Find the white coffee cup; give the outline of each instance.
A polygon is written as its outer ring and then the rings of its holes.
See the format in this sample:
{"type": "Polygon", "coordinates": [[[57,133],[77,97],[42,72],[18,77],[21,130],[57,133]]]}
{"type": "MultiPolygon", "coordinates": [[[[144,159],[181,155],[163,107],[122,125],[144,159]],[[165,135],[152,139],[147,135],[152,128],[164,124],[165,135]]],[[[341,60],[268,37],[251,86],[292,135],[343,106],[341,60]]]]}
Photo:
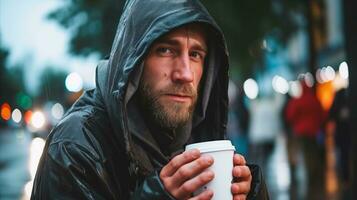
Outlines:
{"type": "Polygon", "coordinates": [[[215,176],[213,180],[204,186],[194,193],[194,196],[202,192],[207,189],[211,189],[214,193],[212,200],[227,200],[232,199],[231,187],[233,175],[232,176],[233,164],[233,159],[235,148],[232,144],[230,140],[218,140],[214,141],[204,142],[191,144],[186,146],[185,150],[197,149],[201,152],[201,156],[207,154],[213,157],[214,161],[213,165],[207,169],[212,170],[215,176]]]}

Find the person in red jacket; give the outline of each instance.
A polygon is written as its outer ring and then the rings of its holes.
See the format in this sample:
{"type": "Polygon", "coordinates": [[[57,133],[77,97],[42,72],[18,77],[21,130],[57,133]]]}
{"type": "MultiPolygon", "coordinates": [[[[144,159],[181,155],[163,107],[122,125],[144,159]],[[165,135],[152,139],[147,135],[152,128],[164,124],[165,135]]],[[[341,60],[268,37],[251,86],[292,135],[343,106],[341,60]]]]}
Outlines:
{"type": "MultiPolygon", "coordinates": [[[[307,186],[307,197],[310,199],[323,199],[324,187],[324,171],[323,158],[324,160],[323,146],[319,145],[317,138],[318,134],[323,126],[326,114],[321,104],[316,96],[313,88],[308,86],[303,79],[301,82],[302,93],[299,97],[290,99],[285,110],[285,118],[293,133],[292,137],[288,144],[289,153],[289,157],[294,156],[296,159],[296,154],[299,150],[303,155],[306,170],[307,186]]],[[[295,172],[295,166],[291,166],[292,180],[294,181],[295,172]]],[[[290,158],[289,158],[289,160],[295,160],[290,158]]]]}

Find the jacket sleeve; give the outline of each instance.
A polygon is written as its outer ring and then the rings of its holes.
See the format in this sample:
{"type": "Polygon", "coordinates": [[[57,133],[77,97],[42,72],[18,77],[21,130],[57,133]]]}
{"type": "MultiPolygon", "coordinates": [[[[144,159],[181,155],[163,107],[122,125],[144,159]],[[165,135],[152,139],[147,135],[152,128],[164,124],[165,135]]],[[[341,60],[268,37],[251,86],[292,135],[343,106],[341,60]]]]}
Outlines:
{"type": "Polygon", "coordinates": [[[47,149],[46,147],[38,168],[33,188],[31,199],[34,200],[62,199],[70,200],[73,199],[88,199],[92,200],[111,199],[116,199],[116,197],[110,186],[108,176],[103,166],[104,166],[95,154],[82,146],[67,142],[52,143],[47,149]]]}
{"type": "Polygon", "coordinates": [[[152,200],[156,199],[169,200],[175,200],[164,188],[157,172],[155,171],[144,179],[140,185],[135,190],[130,197],[126,196],[130,191],[124,191],[121,193],[120,188],[113,189],[111,183],[109,182],[108,175],[104,167],[104,163],[99,159],[96,153],[80,145],[69,142],[61,142],[52,144],[45,150],[37,171],[31,198],[31,200],[40,200],[57,199],[76,200],[81,199],[96,200],[125,199],[129,198],[135,200],[152,200]]]}
{"type": "Polygon", "coordinates": [[[175,198],[170,195],[165,189],[159,177],[159,171],[155,171],[148,176],[144,179],[144,180],[136,190],[131,198],[131,200],[155,200],[159,199],[164,200],[175,200],[175,198]]]}
{"type": "Polygon", "coordinates": [[[269,200],[269,196],[265,181],[263,177],[262,172],[259,166],[255,165],[248,165],[249,169],[250,168],[252,176],[251,189],[248,195],[248,200],[269,200]]]}

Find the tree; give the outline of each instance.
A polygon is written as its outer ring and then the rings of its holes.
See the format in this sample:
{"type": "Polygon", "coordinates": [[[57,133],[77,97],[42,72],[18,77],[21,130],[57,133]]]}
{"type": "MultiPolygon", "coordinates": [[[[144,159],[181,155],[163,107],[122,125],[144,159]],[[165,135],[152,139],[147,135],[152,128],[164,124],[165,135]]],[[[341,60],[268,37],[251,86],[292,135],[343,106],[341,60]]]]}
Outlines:
{"type": "MultiPolygon", "coordinates": [[[[4,103],[8,103],[11,109],[16,108],[25,109],[25,106],[31,106],[32,102],[29,96],[25,95],[25,90],[23,76],[23,68],[20,66],[14,66],[10,68],[6,66],[7,64],[7,59],[10,52],[5,48],[0,46],[0,107],[4,103]]],[[[8,125],[7,121],[4,121],[0,116],[0,128],[5,127],[8,125]]]]}
{"type": "MultiPolygon", "coordinates": [[[[289,37],[298,28],[298,23],[296,19],[296,13],[301,13],[304,9],[304,4],[297,0],[291,0],[287,1],[279,0],[264,0],[266,1],[254,0],[247,1],[239,0],[202,0],[202,2],[208,9],[217,21],[225,34],[230,52],[230,60],[234,71],[239,71],[239,74],[249,74],[252,70],[255,62],[261,58],[261,47],[264,37],[268,34],[272,34],[284,43],[289,37]]],[[[84,56],[94,52],[98,53],[103,56],[108,54],[115,34],[117,24],[125,1],[123,0],[104,0],[106,1],[94,0],[87,1],[81,0],[70,0],[67,4],[60,8],[49,14],[49,19],[57,21],[61,25],[71,31],[71,46],[70,50],[72,54],[84,56]]]]}
{"type": "Polygon", "coordinates": [[[7,58],[9,54],[8,50],[2,47],[0,47],[0,81],[1,79],[0,88],[0,104],[4,102],[8,102],[13,106],[17,105],[16,104],[15,98],[16,94],[20,92],[24,92],[23,71],[21,67],[13,67],[9,69],[6,66],[7,62],[7,58]]]}
{"type": "Polygon", "coordinates": [[[99,53],[102,57],[110,53],[110,49],[114,38],[117,24],[121,15],[121,11],[125,1],[121,0],[68,0],[65,5],[52,12],[48,16],[48,18],[57,22],[72,33],[70,43],[70,52],[73,54],[83,56],[87,56],[92,53],[99,53]]]}
{"type": "Polygon", "coordinates": [[[225,34],[230,53],[232,67],[238,67],[235,70],[239,69],[239,72],[246,76],[252,72],[254,64],[261,61],[263,50],[263,40],[269,35],[274,37],[282,43],[285,43],[289,38],[297,29],[299,27],[299,23],[297,19],[298,15],[304,12],[304,6],[299,1],[293,0],[288,1],[274,0],[267,0],[263,1],[255,0],[246,1],[240,0],[226,0],[222,1],[208,0],[204,0],[203,2],[222,29],[225,34]]]}

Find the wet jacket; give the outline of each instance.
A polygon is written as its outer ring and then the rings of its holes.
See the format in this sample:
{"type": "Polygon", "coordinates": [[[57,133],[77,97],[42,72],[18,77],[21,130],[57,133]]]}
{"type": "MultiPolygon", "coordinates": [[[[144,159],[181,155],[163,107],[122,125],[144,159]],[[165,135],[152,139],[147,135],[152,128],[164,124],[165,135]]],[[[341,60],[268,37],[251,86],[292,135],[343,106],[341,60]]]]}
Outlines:
{"type": "MultiPolygon", "coordinates": [[[[160,169],[166,164],[173,155],[183,150],[185,144],[224,138],[226,128],[228,101],[227,95],[228,75],[228,57],[226,45],[221,31],[205,9],[198,1],[190,0],[131,0],[126,3],[117,31],[109,59],[100,62],[96,72],[96,88],[85,92],[56,127],[52,131],[47,139],[44,151],[40,161],[34,183],[31,199],[174,199],[164,188],[159,177],[160,169]],[[157,38],[175,28],[193,22],[203,23],[209,28],[208,53],[198,101],[193,116],[193,120],[183,130],[185,134],[175,139],[169,149],[159,145],[155,139],[138,108],[134,97],[136,92],[143,66],[142,61],[151,45],[157,38]]],[[[249,199],[267,199],[267,193],[259,168],[253,166],[251,169],[253,176],[252,188],[249,199]]]]}

